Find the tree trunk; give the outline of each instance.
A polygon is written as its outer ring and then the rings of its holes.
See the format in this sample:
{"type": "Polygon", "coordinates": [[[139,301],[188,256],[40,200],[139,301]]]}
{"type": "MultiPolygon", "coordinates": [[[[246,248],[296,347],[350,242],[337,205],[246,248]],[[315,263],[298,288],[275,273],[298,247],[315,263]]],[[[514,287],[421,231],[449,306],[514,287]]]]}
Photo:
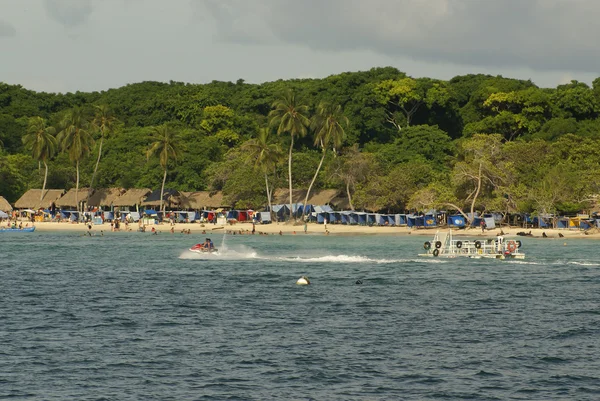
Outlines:
{"type": "Polygon", "coordinates": [[[474,212],[475,204],[478,196],[480,192],[482,180],[481,174],[482,172],[482,165],[480,162],[478,174],[477,189],[474,195],[471,205],[471,220],[470,222],[471,224],[475,217],[474,212]]]}
{"type": "Polygon", "coordinates": [[[267,196],[269,210],[269,214],[272,222],[273,219],[272,216],[271,192],[269,191],[268,176],[266,172],[264,173],[265,179],[265,180],[267,196]]]}
{"type": "Polygon", "coordinates": [[[302,219],[304,220],[306,206],[309,198],[312,187],[315,181],[322,166],[326,153],[326,149],[323,149],[323,154],[317,169],[315,173],[307,191],[304,202],[303,207],[302,219]]]}
{"type": "Polygon", "coordinates": [[[353,204],[352,205],[352,200],[350,192],[350,182],[347,182],[346,185],[346,190],[349,202],[350,207],[353,212],[355,210],[353,204]]]}
{"type": "Polygon", "coordinates": [[[289,151],[288,164],[289,178],[288,176],[289,182],[289,188],[290,210],[290,221],[291,221],[293,214],[293,204],[292,183],[292,153],[294,141],[294,138],[292,134],[291,136],[291,142],[289,151]]]}
{"type": "Polygon", "coordinates": [[[43,199],[46,185],[47,182],[48,166],[45,160],[44,161],[45,169],[45,173],[44,178],[42,190],[40,199],[40,203],[43,199]]]}
{"type": "Polygon", "coordinates": [[[77,215],[78,221],[77,219],[78,223],[80,219],[79,212],[79,203],[78,198],[79,178],[79,160],[77,160],[76,165],[76,194],[75,194],[77,213],[78,211],[78,217],[77,215]]]}
{"type": "Polygon", "coordinates": [[[160,197],[160,211],[162,211],[163,213],[163,219],[164,219],[163,201],[163,197],[165,184],[167,175],[167,169],[165,166],[165,169],[162,183],[160,197]]]}
{"type": "Polygon", "coordinates": [[[87,199],[89,202],[89,197],[90,197],[93,190],[95,179],[97,172],[99,164],[101,158],[103,143],[104,136],[102,134],[101,138],[98,155],[91,181],[90,187],[88,191],[87,199]]]}

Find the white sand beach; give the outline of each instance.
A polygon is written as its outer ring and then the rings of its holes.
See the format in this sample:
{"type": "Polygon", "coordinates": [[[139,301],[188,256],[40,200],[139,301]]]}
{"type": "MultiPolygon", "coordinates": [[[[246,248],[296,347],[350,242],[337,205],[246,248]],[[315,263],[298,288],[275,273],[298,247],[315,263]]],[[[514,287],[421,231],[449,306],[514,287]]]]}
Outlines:
{"type": "MultiPolygon", "coordinates": [[[[263,234],[302,235],[410,235],[433,236],[437,230],[444,231],[448,228],[437,228],[419,229],[404,227],[369,226],[329,224],[325,227],[323,224],[307,223],[307,234],[304,233],[304,224],[273,223],[264,225],[255,224],[255,235],[263,234]]],[[[548,238],[575,238],[600,239],[600,230],[594,229],[586,232],[579,230],[555,229],[525,229],[518,227],[504,227],[488,230],[482,233],[481,229],[469,229],[453,230],[453,235],[457,236],[480,237],[493,237],[503,232],[506,237],[517,237],[517,233],[522,232],[531,233],[532,237],[543,238],[544,232],[548,238]]],[[[251,234],[253,227],[252,223],[241,223],[222,225],[191,223],[177,223],[172,226],[168,223],[146,226],[146,232],[141,234],[151,234],[152,226],[160,234],[168,235],[175,234],[181,234],[183,230],[190,230],[192,234],[203,234],[229,232],[234,231],[238,234],[251,234]]],[[[84,232],[88,231],[88,227],[85,223],[55,222],[36,222],[35,226],[37,232],[68,231],[79,231],[84,232]]],[[[111,227],[109,223],[91,226],[92,233],[111,233],[111,227]]],[[[122,223],[119,231],[126,231],[137,232],[139,227],[137,223],[126,225],[122,223]]]]}

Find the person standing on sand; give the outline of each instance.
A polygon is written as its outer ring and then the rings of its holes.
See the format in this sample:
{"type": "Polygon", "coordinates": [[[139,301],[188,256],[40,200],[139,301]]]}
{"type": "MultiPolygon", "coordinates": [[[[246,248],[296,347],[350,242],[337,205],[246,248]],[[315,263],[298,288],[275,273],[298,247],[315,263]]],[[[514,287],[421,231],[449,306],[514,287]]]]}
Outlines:
{"type": "Polygon", "coordinates": [[[255,224],[253,221],[252,226],[252,235],[256,234],[255,233],[255,224]]]}
{"type": "Polygon", "coordinates": [[[304,233],[307,234],[307,223],[305,220],[304,225],[304,233]]]}
{"type": "Polygon", "coordinates": [[[327,220],[325,217],[324,222],[324,228],[326,232],[327,230],[327,220]]]}

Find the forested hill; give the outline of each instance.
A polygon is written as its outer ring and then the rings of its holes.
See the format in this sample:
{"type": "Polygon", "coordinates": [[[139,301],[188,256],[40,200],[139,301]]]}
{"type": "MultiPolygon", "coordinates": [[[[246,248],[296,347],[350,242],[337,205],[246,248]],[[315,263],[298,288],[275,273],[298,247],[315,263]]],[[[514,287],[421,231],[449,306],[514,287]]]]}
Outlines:
{"type": "Polygon", "coordinates": [[[42,188],[47,172],[46,188],[75,188],[79,169],[79,187],[92,187],[160,188],[165,177],[165,188],[184,190],[222,190],[229,201],[237,207],[259,207],[267,203],[265,180],[272,187],[287,187],[291,137],[293,132],[292,172],[293,188],[308,188],[318,170],[312,190],[320,188],[339,189],[356,209],[396,211],[441,206],[470,211],[576,212],[589,207],[600,187],[600,77],[591,86],[576,81],[553,88],[538,88],[533,82],[486,75],[459,76],[447,81],[424,78],[412,78],[392,67],[333,75],[323,79],[282,80],[260,84],[217,82],[202,84],[143,82],[101,92],[56,94],[34,92],[15,85],[0,84],[0,194],[12,202],[29,188],[42,188]],[[285,112],[293,109],[305,118],[286,126],[285,112]],[[175,145],[160,153],[166,137],[175,145]]]}

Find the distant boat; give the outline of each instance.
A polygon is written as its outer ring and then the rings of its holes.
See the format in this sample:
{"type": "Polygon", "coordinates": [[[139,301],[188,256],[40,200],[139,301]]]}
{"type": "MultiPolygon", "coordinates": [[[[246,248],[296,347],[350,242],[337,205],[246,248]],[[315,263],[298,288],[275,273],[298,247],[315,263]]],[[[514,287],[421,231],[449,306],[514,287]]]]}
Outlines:
{"type": "Polygon", "coordinates": [[[452,258],[460,257],[477,258],[506,259],[525,259],[525,254],[519,251],[523,243],[519,240],[505,240],[504,236],[499,236],[495,239],[481,239],[473,240],[463,239],[457,240],[453,239],[451,229],[444,236],[440,236],[439,232],[435,234],[433,240],[425,242],[423,247],[426,252],[418,256],[429,257],[452,258]]]}
{"type": "Polygon", "coordinates": [[[24,233],[33,232],[35,231],[35,227],[27,227],[25,228],[20,228],[22,229],[16,228],[0,228],[0,232],[19,232],[24,233]]]}

